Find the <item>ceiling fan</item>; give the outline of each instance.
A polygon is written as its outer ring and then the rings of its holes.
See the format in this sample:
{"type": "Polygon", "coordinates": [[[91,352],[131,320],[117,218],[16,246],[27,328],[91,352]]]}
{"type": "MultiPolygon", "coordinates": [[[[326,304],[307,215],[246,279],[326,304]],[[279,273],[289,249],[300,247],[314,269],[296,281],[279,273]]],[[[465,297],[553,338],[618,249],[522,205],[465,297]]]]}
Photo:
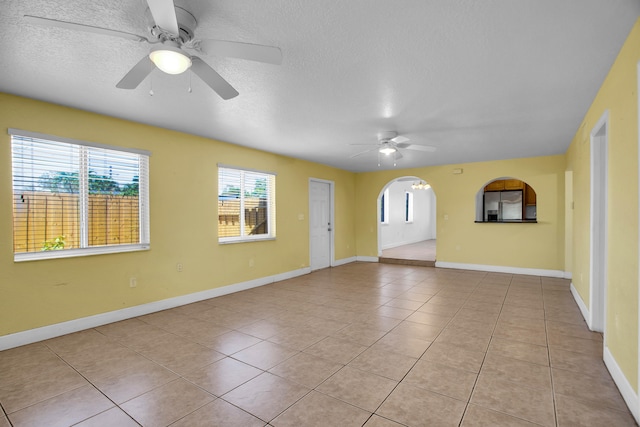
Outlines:
{"type": "Polygon", "coordinates": [[[185,9],[174,5],[173,0],[146,0],[153,19],[153,24],[149,30],[149,37],[105,28],[27,15],[23,17],[29,23],[46,26],[51,26],[124,38],[129,40],[148,43],[151,47],[149,55],[143,57],[115,86],[124,89],[135,89],[156,67],[167,74],[179,74],[190,69],[197,75],[223,99],[229,99],[238,95],[237,91],[211,67],[199,57],[189,54],[186,49],[194,50],[199,53],[231,57],[279,65],[283,62],[280,48],[276,47],[220,40],[199,40],[194,38],[194,30],[198,24],[195,17],[185,9]]]}
{"type": "Polygon", "coordinates": [[[427,152],[431,152],[436,151],[436,147],[432,146],[415,144],[409,144],[410,139],[406,137],[399,135],[394,131],[390,131],[386,132],[382,132],[379,136],[378,143],[354,144],[349,145],[376,145],[376,147],[351,155],[350,158],[354,158],[376,150],[378,153],[378,165],[380,165],[380,161],[383,155],[385,156],[389,156],[393,155],[394,165],[395,166],[397,160],[401,159],[403,156],[400,150],[404,149],[427,152]]]}

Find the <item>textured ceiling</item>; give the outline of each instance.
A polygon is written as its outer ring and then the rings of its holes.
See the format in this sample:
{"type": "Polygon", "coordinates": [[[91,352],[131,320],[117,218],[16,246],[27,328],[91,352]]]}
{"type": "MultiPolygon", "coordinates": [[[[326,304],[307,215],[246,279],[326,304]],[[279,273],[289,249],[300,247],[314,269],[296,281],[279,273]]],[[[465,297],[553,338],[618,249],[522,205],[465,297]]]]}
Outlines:
{"type": "Polygon", "coordinates": [[[224,101],[193,75],[191,93],[187,92],[190,72],[173,77],[156,70],[135,90],[121,90],[114,85],[150,50],[147,44],[95,34],[29,25],[21,17],[28,14],[147,35],[150,19],[145,0],[3,0],[0,9],[0,91],[38,99],[318,162],[349,170],[362,171],[394,168],[392,161],[379,166],[376,151],[354,158],[348,157],[367,148],[350,144],[376,143],[379,132],[393,130],[419,144],[438,147],[434,153],[404,150],[398,168],[557,154],[564,152],[640,12],[639,0],[400,0],[323,0],[302,2],[289,0],[179,0],[175,2],[197,17],[196,39],[209,38],[279,46],[284,58],[281,66],[210,56],[201,56],[241,93],[238,97],[224,101]]]}

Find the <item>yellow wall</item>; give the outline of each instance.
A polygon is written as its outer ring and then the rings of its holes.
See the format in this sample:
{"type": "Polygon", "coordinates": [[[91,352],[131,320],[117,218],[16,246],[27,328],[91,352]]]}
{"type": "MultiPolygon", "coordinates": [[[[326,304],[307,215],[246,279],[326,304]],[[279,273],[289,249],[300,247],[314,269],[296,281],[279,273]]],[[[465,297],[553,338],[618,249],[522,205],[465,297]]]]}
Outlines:
{"type": "Polygon", "coordinates": [[[638,364],[638,104],[637,65],[640,60],[640,19],[635,25],[590,108],[567,153],[567,169],[574,172],[573,196],[574,200],[573,241],[573,283],[585,303],[589,305],[590,174],[590,132],[607,109],[609,113],[608,164],[608,223],[607,274],[606,339],[607,345],[631,385],[637,392],[638,364]]]}
{"type": "Polygon", "coordinates": [[[431,184],[436,195],[437,215],[437,260],[445,262],[553,270],[563,271],[564,265],[564,155],[473,163],[365,173],[358,174],[356,180],[356,199],[361,211],[356,224],[357,250],[359,256],[377,256],[377,199],[381,190],[390,181],[401,176],[416,176],[431,184]],[[476,194],[488,182],[500,177],[513,177],[527,182],[537,192],[537,224],[525,223],[475,223],[475,212],[476,194]],[[453,174],[454,168],[463,168],[463,174],[453,174]]]}
{"type": "Polygon", "coordinates": [[[0,336],[60,322],[290,271],[309,265],[308,184],[309,177],[335,181],[335,258],[341,259],[355,256],[355,233],[353,227],[355,211],[355,174],[346,171],[198,137],[5,94],[0,96],[0,336]],[[150,169],[151,251],[14,263],[12,249],[12,205],[10,141],[6,128],[16,128],[53,135],[120,146],[151,150],[150,169]],[[217,162],[276,172],[277,239],[273,241],[220,245],[217,241],[217,162]],[[130,276],[137,277],[137,288],[129,288],[130,276]],[[175,271],[178,261],[184,264],[183,273],[175,271]],[[304,221],[297,220],[300,213],[304,214],[304,221]],[[248,266],[253,257],[254,267],[248,266]]]}

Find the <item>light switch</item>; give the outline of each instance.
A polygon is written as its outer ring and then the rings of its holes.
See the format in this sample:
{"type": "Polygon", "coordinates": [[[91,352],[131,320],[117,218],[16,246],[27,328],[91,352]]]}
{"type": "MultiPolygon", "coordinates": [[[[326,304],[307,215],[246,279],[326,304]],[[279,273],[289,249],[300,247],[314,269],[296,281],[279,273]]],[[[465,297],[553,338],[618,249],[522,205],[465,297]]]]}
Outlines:
{"type": "Polygon", "coordinates": [[[302,213],[298,214],[298,220],[302,221],[303,219],[304,221],[304,215],[305,214],[302,213]]]}

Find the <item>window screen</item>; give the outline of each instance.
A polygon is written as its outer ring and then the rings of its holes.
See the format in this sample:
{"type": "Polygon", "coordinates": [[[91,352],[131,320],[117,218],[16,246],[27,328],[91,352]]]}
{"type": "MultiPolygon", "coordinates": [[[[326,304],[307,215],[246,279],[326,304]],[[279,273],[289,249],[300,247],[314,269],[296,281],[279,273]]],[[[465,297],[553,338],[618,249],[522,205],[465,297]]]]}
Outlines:
{"type": "Polygon", "coordinates": [[[13,202],[13,248],[16,260],[82,255],[88,250],[92,253],[113,252],[136,249],[149,243],[148,222],[148,155],[99,146],[85,145],[77,141],[71,142],[35,137],[22,130],[26,135],[16,133],[11,135],[12,153],[13,202]]]}
{"type": "Polygon", "coordinates": [[[218,173],[218,235],[220,243],[270,238],[275,238],[275,175],[269,173],[219,166],[218,173]]]}

